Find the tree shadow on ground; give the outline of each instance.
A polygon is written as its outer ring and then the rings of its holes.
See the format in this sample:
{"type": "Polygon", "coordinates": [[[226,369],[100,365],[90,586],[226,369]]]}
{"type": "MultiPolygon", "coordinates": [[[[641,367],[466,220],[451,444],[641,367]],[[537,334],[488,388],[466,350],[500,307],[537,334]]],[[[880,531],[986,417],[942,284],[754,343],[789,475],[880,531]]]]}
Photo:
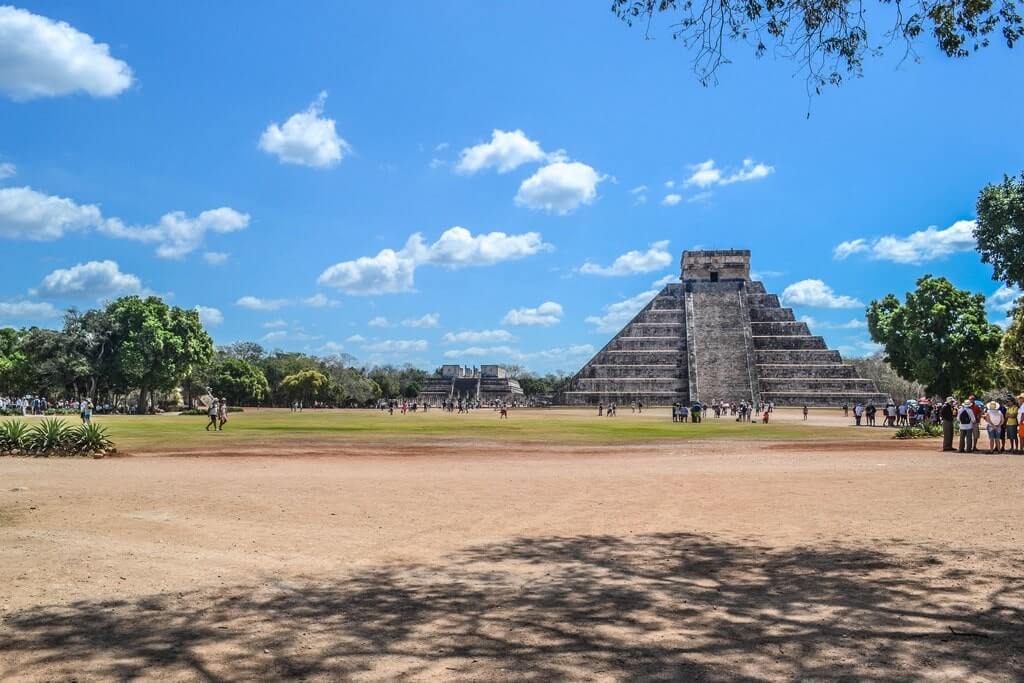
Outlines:
{"type": "Polygon", "coordinates": [[[62,607],[40,607],[8,615],[0,624],[0,678],[164,677],[218,681],[278,678],[337,679],[690,680],[918,680],[932,676],[952,679],[1021,680],[1024,676],[1024,567],[1021,558],[878,542],[879,550],[838,546],[777,549],[689,534],[673,533],[625,537],[519,538],[506,543],[469,548],[436,564],[378,568],[332,580],[308,579],[148,596],[131,600],[81,602],[62,607]]]}

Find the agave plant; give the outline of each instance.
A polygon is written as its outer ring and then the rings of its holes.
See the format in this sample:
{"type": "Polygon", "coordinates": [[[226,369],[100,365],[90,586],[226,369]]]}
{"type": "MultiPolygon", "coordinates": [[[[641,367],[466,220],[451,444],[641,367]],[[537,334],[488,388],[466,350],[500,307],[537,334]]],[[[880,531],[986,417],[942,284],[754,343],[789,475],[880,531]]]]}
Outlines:
{"type": "Polygon", "coordinates": [[[62,454],[68,451],[71,444],[71,438],[72,429],[62,420],[54,418],[46,418],[29,429],[23,443],[23,449],[38,455],[62,454]]]}
{"type": "Polygon", "coordinates": [[[113,448],[113,441],[109,438],[106,428],[91,423],[81,425],[72,429],[69,437],[70,450],[85,455],[101,455],[113,448]]]}
{"type": "Polygon", "coordinates": [[[28,424],[20,420],[0,421],[0,454],[14,454],[22,452],[25,448],[25,443],[29,428],[28,424]]]}

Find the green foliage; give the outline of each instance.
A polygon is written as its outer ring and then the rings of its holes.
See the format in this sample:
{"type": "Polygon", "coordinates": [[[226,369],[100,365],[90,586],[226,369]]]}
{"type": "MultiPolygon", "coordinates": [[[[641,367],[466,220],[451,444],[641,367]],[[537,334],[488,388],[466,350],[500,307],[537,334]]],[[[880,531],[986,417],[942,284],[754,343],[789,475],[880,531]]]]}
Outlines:
{"type": "Polygon", "coordinates": [[[997,185],[990,184],[985,186],[980,193],[976,204],[977,218],[974,233],[983,262],[991,264],[994,272],[993,277],[1008,284],[1024,288],[1024,250],[1021,246],[1024,242],[1024,171],[1018,178],[1004,176],[1003,182],[997,185]]]}
{"type": "Polygon", "coordinates": [[[247,404],[260,403],[270,392],[270,387],[266,377],[260,368],[247,361],[235,358],[224,358],[214,363],[209,375],[209,384],[216,396],[226,398],[229,405],[236,404],[247,404]]]}
{"type": "Polygon", "coordinates": [[[89,455],[102,454],[113,449],[114,445],[105,427],[95,424],[83,424],[69,430],[67,450],[78,454],[89,455]]]}
{"type": "Polygon", "coordinates": [[[867,315],[868,325],[872,339],[885,347],[885,359],[902,378],[923,384],[928,394],[945,396],[954,393],[978,392],[993,385],[997,374],[997,354],[1002,334],[999,327],[987,321],[984,296],[957,289],[946,279],[925,275],[917,281],[916,291],[907,293],[904,305],[892,294],[870,303],[867,315]]]}
{"type": "Polygon", "coordinates": [[[924,423],[914,426],[904,426],[899,428],[892,437],[895,439],[907,439],[928,438],[937,437],[942,435],[942,430],[941,426],[929,423],[924,423]]]}
{"type": "Polygon", "coordinates": [[[290,397],[308,402],[322,398],[329,385],[329,379],[321,372],[314,370],[305,370],[286,377],[281,381],[281,387],[290,397]]]}
{"type": "Polygon", "coordinates": [[[42,455],[47,454],[65,454],[70,452],[72,432],[71,428],[62,420],[55,418],[45,418],[30,428],[22,443],[23,449],[30,453],[42,455]]]}
{"type": "Polygon", "coordinates": [[[1002,385],[1010,387],[1024,387],[1024,307],[1018,306],[1013,310],[1011,323],[1004,334],[1002,340],[999,353],[1000,361],[1000,378],[1002,385]]]}
{"type": "Polygon", "coordinates": [[[9,420],[7,421],[0,421],[0,455],[7,454],[16,454],[20,453],[24,450],[29,430],[29,426],[26,422],[19,420],[9,420]]]}
{"type": "MultiPolygon", "coordinates": [[[[879,25],[878,21],[868,21],[868,11],[884,12],[890,1],[881,0],[876,8],[854,0],[646,0],[612,0],[612,11],[630,26],[637,22],[650,32],[658,14],[666,14],[674,37],[694,53],[693,68],[701,83],[707,85],[715,82],[718,67],[731,61],[727,54],[727,40],[741,41],[752,45],[756,55],[772,54],[797,61],[807,77],[808,85],[818,91],[825,85],[840,85],[845,75],[861,76],[865,57],[881,54],[884,40],[870,37],[868,27],[879,25]]],[[[908,54],[914,54],[914,45],[922,34],[930,34],[934,43],[948,57],[961,58],[989,45],[992,33],[999,33],[1007,46],[1012,47],[1024,32],[1024,23],[1015,0],[911,0],[899,3],[881,22],[887,30],[886,37],[903,43],[908,54]]]]}

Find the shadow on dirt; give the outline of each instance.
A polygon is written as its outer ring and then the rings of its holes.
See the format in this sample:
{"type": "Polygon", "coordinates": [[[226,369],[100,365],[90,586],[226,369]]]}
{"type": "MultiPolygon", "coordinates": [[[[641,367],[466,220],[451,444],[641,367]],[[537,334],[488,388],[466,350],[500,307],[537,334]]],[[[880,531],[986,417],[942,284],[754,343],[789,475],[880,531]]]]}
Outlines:
{"type": "Polygon", "coordinates": [[[803,680],[916,680],[931,674],[952,679],[1019,680],[1024,676],[1024,570],[1023,560],[878,542],[885,551],[830,547],[777,550],[684,533],[625,537],[519,538],[508,543],[469,548],[437,564],[381,568],[331,581],[308,579],[150,596],[129,601],[82,602],[63,607],[42,607],[10,614],[0,622],[0,678],[167,677],[218,681],[263,678],[343,679],[355,676],[376,679],[431,678],[542,680],[597,678],[641,680],[749,680],[788,678],[803,680]]]}

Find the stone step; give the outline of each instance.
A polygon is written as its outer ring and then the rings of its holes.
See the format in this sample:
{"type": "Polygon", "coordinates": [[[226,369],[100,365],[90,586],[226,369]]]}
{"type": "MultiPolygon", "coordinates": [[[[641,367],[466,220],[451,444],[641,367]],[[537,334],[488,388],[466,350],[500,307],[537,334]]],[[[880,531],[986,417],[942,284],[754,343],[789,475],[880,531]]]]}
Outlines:
{"type": "Polygon", "coordinates": [[[852,392],[875,393],[875,387],[872,380],[857,378],[812,378],[808,377],[794,378],[768,378],[760,377],[760,387],[762,392],[785,392],[792,393],[815,392],[852,392]]]}
{"type": "Polygon", "coordinates": [[[761,399],[779,406],[798,406],[807,405],[813,407],[839,407],[845,404],[852,408],[857,402],[874,404],[879,407],[886,405],[887,397],[883,394],[874,392],[870,393],[860,392],[761,392],[761,399]]]}
{"type": "Polygon", "coordinates": [[[650,304],[650,309],[655,310],[669,310],[678,311],[681,307],[681,298],[674,296],[660,296],[653,299],[650,304]]]}
{"type": "Polygon", "coordinates": [[[764,284],[760,281],[751,281],[747,283],[747,288],[748,292],[758,294],[762,294],[766,293],[766,289],[764,284]]]}
{"type": "Polygon", "coordinates": [[[852,366],[840,364],[762,364],[757,367],[760,379],[813,377],[826,378],[852,378],[857,376],[855,370],[852,366]]]}
{"type": "Polygon", "coordinates": [[[657,310],[649,309],[642,312],[637,318],[637,322],[648,323],[670,323],[682,325],[684,320],[683,315],[683,311],[678,309],[661,309],[657,310]]]}
{"type": "Polygon", "coordinates": [[[607,350],[601,351],[592,359],[591,364],[602,365],[629,366],[634,365],[680,365],[685,368],[685,352],[678,349],[668,350],[640,351],[607,350]]]}
{"type": "Polygon", "coordinates": [[[796,319],[793,310],[789,308],[750,307],[748,310],[752,322],[771,322],[792,321],[796,319]]]}
{"type": "Polygon", "coordinates": [[[760,336],[810,336],[811,332],[806,322],[798,321],[780,321],[762,322],[751,322],[752,333],[755,337],[760,336]]]}
{"type": "Polygon", "coordinates": [[[640,377],[663,378],[674,378],[678,379],[683,377],[682,368],[676,365],[625,365],[593,364],[585,367],[578,375],[582,378],[629,378],[640,377]]]}
{"type": "Polygon", "coordinates": [[[676,377],[674,378],[618,378],[614,379],[600,378],[578,378],[573,389],[579,391],[597,393],[641,393],[649,391],[663,391],[676,392],[684,389],[683,381],[676,377]]]}
{"type": "Polygon", "coordinates": [[[828,350],[824,340],[821,336],[781,336],[777,335],[763,336],[757,336],[753,336],[754,347],[756,351],[767,350],[828,350]]]}
{"type": "Polygon", "coordinates": [[[772,364],[810,365],[827,363],[836,364],[843,362],[838,351],[826,349],[765,349],[755,351],[755,358],[759,368],[763,365],[772,364]]]}
{"type": "Polygon", "coordinates": [[[684,340],[678,337],[639,337],[619,336],[611,344],[613,349],[619,351],[662,351],[667,350],[679,353],[681,348],[685,345],[684,340]]]}
{"type": "Polygon", "coordinates": [[[668,391],[649,391],[638,393],[592,392],[568,391],[563,394],[563,399],[567,405],[583,405],[596,406],[600,403],[604,404],[615,403],[622,409],[628,410],[632,401],[642,402],[644,407],[653,406],[666,406],[676,402],[688,403],[688,396],[686,392],[668,391]]]}
{"type": "Polygon", "coordinates": [[[779,297],[775,294],[764,294],[752,293],[748,295],[748,305],[750,308],[759,307],[763,307],[776,308],[780,307],[779,297]]]}
{"type": "Polygon", "coordinates": [[[632,323],[625,328],[620,334],[620,338],[628,337],[633,339],[644,338],[652,338],[673,337],[680,340],[685,333],[681,325],[677,324],[653,323],[648,324],[640,323],[632,323]]]}

